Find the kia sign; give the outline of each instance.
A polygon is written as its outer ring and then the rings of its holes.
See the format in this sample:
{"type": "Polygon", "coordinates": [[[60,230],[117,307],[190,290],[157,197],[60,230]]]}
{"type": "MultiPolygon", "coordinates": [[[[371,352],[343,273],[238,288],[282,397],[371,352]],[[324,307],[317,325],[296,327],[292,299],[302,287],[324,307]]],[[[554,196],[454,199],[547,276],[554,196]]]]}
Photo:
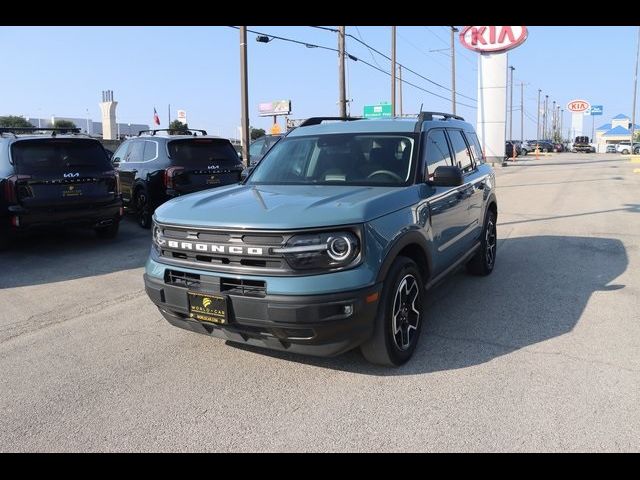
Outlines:
{"type": "Polygon", "coordinates": [[[589,102],[585,100],[584,100],[579,99],[568,102],[567,106],[567,110],[568,110],[574,113],[580,113],[584,112],[589,109],[591,105],[590,104],[589,102]]]}
{"type": "Polygon", "coordinates": [[[526,26],[467,26],[462,31],[459,37],[462,45],[471,50],[483,53],[493,53],[504,52],[520,45],[526,40],[528,34],[526,26]]]}

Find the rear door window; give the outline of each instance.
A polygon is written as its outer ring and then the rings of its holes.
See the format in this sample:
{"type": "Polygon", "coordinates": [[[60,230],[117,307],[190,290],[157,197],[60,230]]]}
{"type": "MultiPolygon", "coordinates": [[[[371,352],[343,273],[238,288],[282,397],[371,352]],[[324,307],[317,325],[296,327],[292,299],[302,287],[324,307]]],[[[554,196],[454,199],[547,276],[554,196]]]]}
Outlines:
{"type": "Polygon", "coordinates": [[[36,173],[40,171],[56,171],[72,169],[99,169],[103,171],[112,169],[109,159],[102,145],[98,141],[81,139],[63,138],[65,139],[27,140],[21,140],[13,143],[11,150],[12,160],[21,173],[36,173]]]}
{"type": "Polygon", "coordinates": [[[429,132],[426,142],[426,160],[428,176],[431,178],[437,167],[442,166],[452,166],[452,161],[449,146],[443,129],[437,129],[429,132]]]}
{"type": "Polygon", "coordinates": [[[139,140],[134,140],[131,145],[127,159],[127,162],[135,163],[138,162],[142,162],[144,157],[144,148],[146,142],[139,140]]]}
{"type": "Polygon", "coordinates": [[[456,164],[465,173],[472,170],[474,168],[470,151],[464,138],[461,130],[447,129],[450,138],[455,157],[456,164]]]}
{"type": "Polygon", "coordinates": [[[144,142],[143,161],[149,161],[153,160],[158,157],[158,146],[157,142],[145,140],[144,142]]]}
{"type": "Polygon", "coordinates": [[[218,164],[222,166],[231,166],[236,165],[239,161],[236,151],[228,140],[211,138],[195,138],[193,139],[185,139],[170,141],[168,147],[170,156],[174,163],[181,166],[205,168],[212,164],[218,164]]]}
{"type": "Polygon", "coordinates": [[[482,150],[477,136],[475,132],[465,132],[466,137],[474,159],[477,164],[485,163],[482,150]]]}

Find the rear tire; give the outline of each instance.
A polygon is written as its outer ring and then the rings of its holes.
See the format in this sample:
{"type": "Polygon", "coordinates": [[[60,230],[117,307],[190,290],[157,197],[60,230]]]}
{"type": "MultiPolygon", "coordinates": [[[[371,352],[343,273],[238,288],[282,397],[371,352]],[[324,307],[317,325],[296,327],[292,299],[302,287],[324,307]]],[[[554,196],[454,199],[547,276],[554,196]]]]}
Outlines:
{"type": "Polygon", "coordinates": [[[152,213],[150,209],[148,196],[146,190],[140,187],[136,192],[134,198],[134,202],[137,219],[139,225],[143,228],[148,229],[151,227],[152,219],[152,213]]]}
{"type": "Polygon", "coordinates": [[[482,234],[481,246],[472,259],[466,265],[468,272],[474,275],[483,276],[489,275],[493,270],[495,264],[497,245],[496,215],[492,210],[488,210],[482,234]]]}
{"type": "Polygon", "coordinates": [[[400,366],[409,360],[416,348],[423,322],[424,285],[420,271],[415,262],[407,257],[399,256],[394,262],[384,282],[372,337],[360,347],[362,353],[366,360],[372,363],[385,366],[400,366]]]}

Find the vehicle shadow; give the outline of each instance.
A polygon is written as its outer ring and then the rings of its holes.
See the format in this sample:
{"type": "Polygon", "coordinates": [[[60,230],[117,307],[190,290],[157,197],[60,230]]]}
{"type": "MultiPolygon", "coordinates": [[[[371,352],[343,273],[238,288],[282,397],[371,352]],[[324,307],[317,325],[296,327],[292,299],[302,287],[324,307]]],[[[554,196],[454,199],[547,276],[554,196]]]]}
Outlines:
{"type": "Polygon", "coordinates": [[[626,286],[613,283],[627,268],[628,260],[626,251],[621,241],[617,239],[563,236],[534,236],[504,239],[499,245],[496,268],[489,277],[474,277],[460,271],[427,293],[426,318],[419,344],[411,361],[398,368],[383,368],[368,364],[357,350],[332,358],[318,358],[227,343],[235,347],[289,361],[360,374],[381,376],[412,375],[463,368],[481,364],[520,349],[529,347],[570,332],[579,321],[593,292],[614,292],[626,286]]]}
{"type": "Polygon", "coordinates": [[[108,240],[98,238],[92,229],[76,228],[60,230],[52,229],[29,233],[13,241],[9,249],[0,253],[0,267],[2,271],[0,278],[0,289],[42,284],[74,279],[109,273],[144,266],[151,243],[151,235],[150,230],[141,229],[131,216],[125,216],[120,225],[120,230],[116,239],[108,240]]]}

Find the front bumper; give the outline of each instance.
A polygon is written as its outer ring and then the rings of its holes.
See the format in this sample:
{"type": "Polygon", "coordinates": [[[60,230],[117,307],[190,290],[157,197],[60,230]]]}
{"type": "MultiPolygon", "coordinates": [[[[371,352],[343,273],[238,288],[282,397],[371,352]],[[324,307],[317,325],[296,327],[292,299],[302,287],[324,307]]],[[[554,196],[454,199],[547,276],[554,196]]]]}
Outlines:
{"type": "MultiPolygon", "coordinates": [[[[378,303],[377,299],[382,288],[381,284],[359,290],[340,293],[316,295],[267,295],[260,297],[229,294],[229,322],[225,325],[218,325],[189,318],[187,288],[167,284],[161,279],[144,274],[146,292],[168,322],[177,327],[235,342],[284,351],[321,356],[334,356],[354,348],[369,338],[372,334],[378,303]]],[[[213,290],[200,290],[206,293],[220,293],[213,290]]]]}

